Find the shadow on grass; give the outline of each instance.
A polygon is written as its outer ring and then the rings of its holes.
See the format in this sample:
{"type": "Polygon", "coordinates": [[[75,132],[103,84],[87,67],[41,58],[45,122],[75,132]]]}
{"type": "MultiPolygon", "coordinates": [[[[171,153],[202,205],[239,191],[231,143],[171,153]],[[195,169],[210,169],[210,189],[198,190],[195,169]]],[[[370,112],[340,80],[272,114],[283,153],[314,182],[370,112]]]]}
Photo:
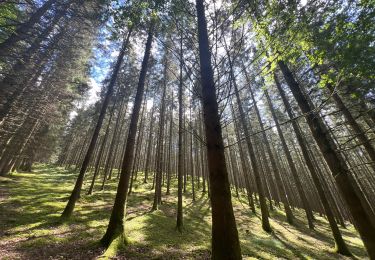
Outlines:
{"type": "Polygon", "coordinates": [[[31,173],[16,173],[10,176],[11,181],[7,183],[7,186],[0,187],[0,189],[7,189],[7,198],[0,202],[0,222],[1,226],[0,237],[0,242],[5,251],[15,258],[30,259],[47,259],[51,257],[59,256],[71,259],[82,259],[82,254],[91,255],[99,255],[101,251],[96,242],[98,238],[97,231],[98,226],[94,227],[90,221],[102,218],[104,220],[108,219],[108,214],[103,214],[103,210],[90,210],[90,213],[84,212],[85,207],[78,206],[76,214],[70,221],[61,225],[59,222],[59,217],[65,205],[68,196],[73,186],[77,173],[59,168],[45,166],[41,166],[31,173]],[[86,220],[82,221],[83,216],[86,220]]]}
{"type": "MultiPolygon", "coordinates": [[[[100,256],[104,251],[98,243],[107,226],[112,207],[118,179],[114,178],[107,183],[104,191],[99,191],[102,182],[99,177],[92,196],[85,195],[91,178],[88,174],[82,193],[82,197],[76,205],[76,209],[72,218],[61,225],[57,225],[61,213],[64,208],[77,176],[77,172],[49,166],[41,165],[32,173],[17,173],[5,180],[7,189],[4,193],[9,197],[0,201],[0,223],[2,227],[0,234],[0,245],[14,254],[14,258],[33,259],[63,258],[76,259],[88,259],[100,256]]],[[[119,258],[134,259],[210,259],[211,225],[210,203],[207,194],[197,190],[196,201],[192,202],[189,185],[188,192],[184,193],[184,230],[182,234],[175,229],[177,199],[176,180],[172,179],[170,196],[163,195],[163,203],[158,211],[150,212],[153,198],[152,183],[143,184],[143,177],[141,172],[128,201],[128,212],[125,227],[130,244],[117,253],[119,258]]],[[[296,211],[296,226],[291,226],[285,222],[285,215],[277,209],[271,213],[271,220],[275,233],[270,235],[262,231],[259,216],[251,213],[245,195],[241,193],[239,198],[232,197],[241,243],[243,255],[264,259],[284,258],[293,259],[300,258],[326,259],[339,258],[337,254],[327,251],[327,247],[333,247],[333,242],[328,225],[322,218],[317,218],[317,231],[312,231],[307,228],[303,215],[296,211]],[[325,247],[321,250],[314,247],[317,242],[325,247]]],[[[350,239],[349,247],[357,256],[366,257],[364,250],[357,242],[358,236],[350,230],[343,230],[343,234],[350,239]]],[[[4,189],[5,185],[0,181],[0,189],[4,189]]]]}

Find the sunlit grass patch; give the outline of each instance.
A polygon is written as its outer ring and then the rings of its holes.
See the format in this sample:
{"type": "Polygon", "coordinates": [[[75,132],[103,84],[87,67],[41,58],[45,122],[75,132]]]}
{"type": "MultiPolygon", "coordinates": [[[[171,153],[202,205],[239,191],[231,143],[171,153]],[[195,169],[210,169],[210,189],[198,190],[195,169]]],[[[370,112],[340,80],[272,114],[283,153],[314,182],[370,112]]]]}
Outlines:
{"type": "MultiPolygon", "coordinates": [[[[165,195],[166,187],[163,187],[163,203],[157,211],[151,212],[154,192],[152,188],[152,174],[147,184],[142,183],[144,176],[139,173],[128,201],[125,229],[128,245],[117,244],[105,251],[100,246],[99,242],[107,227],[116,191],[117,179],[113,178],[106,184],[104,190],[100,192],[101,176],[99,176],[92,195],[86,195],[92,176],[89,172],[73,216],[69,221],[60,224],[59,217],[64,208],[75,181],[77,172],[47,165],[37,165],[32,173],[15,173],[4,181],[0,179],[0,186],[6,195],[0,202],[0,223],[2,227],[0,239],[0,247],[19,255],[26,259],[71,258],[78,256],[93,258],[101,256],[107,258],[117,255],[131,259],[152,259],[159,258],[166,259],[209,259],[211,238],[211,210],[208,196],[196,188],[196,200],[192,202],[191,181],[188,181],[187,192],[183,194],[184,230],[180,234],[176,229],[177,180],[172,179],[170,195],[165,195]]],[[[270,220],[274,233],[270,235],[261,229],[260,210],[257,206],[257,214],[251,213],[245,192],[240,191],[238,199],[233,189],[233,203],[240,239],[242,252],[245,259],[273,259],[277,258],[296,259],[343,259],[333,252],[334,245],[326,219],[316,215],[317,220],[316,231],[309,230],[302,210],[297,209],[293,211],[296,218],[296,225],[292,226],[286,223],[284,211],[277,207],[270,214],[270,220]]],[[[354,255],[362,259],[366,256],[362,242],[351,224],[346,230],[342,229],[344,238],[354,255]]]]}

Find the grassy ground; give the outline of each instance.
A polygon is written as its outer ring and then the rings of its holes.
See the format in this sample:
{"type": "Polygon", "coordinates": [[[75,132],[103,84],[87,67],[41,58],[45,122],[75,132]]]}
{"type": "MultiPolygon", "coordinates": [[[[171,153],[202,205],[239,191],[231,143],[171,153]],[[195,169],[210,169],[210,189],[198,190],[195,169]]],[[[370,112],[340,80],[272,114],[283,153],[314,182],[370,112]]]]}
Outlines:
{"type": "MultiPolygon", "coordinates": [[[[58,221],[74,183],[77,173],[59,168],[43,165],[37,165],[32,173],[16,173],[9,177],[0,179],[0,259],[82,259],[105,258],[116,255],[115,250],[104,251],[98,243],[106,228],[115,194],[117,179],[111,180],[104,191],[97,191],[91,196],[86,195],[88,183],[84,186],[82,197],[77,205],[74,217],[67,223],[59,226],[58,221]]],[[[185,231],[181,234],[175,230],[176,195],[175,182],[170,196],[164,196],[164,202],[159,211],[151,212],[153,193],[150,189],[152,184],[142,184],[141,178],[139,178],[129,199],[126,229],[130,244],[117,252],[115,259],[210,259],[210,210],[208,197],[197,191],[197,199],[193,204],[189,191],[184,196],[184,217],[185,231]]],[[[236,218],[241,241],[242,253],[245,258],[273,259],[277,258],[292,259],[347,259],[333,252],[333,242],[326,219],[317,216],[316,231],[310,231],[306,226],[302,211],[298,210],[294,212],[298,219],[295,227],[285,223],[284,211],[271,211],[271,224],[275,232],[271,235],[262,231],[259,216],[250,213],[245,197],[233,199],[236,218]]],[[[365,259],[366,255],[363,245],[353,227],[349,225],[348,229],[341,229],[345,240],[356,258],[365,259]]]]}

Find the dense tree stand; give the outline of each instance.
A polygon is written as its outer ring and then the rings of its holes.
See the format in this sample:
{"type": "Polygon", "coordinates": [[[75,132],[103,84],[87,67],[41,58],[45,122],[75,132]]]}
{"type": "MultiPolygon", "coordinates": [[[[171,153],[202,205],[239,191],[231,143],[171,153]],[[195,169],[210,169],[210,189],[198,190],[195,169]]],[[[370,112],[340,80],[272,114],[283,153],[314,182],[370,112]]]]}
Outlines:
{"type": "Polygon", "coordinates": [[[95,259],[99,258],[144,259],[240,259],[250,257],[265,259],[332,259],[346,256],[363,259],[375,259],[375,114],[374,3],[364,0],[308,1],[172,0],[89,0],[23,0],[0,2],[0,227],[0,255],[6,259],[95,259]],[[102,235],[100,227],[107,227],[102,235]]]}
{"type": "MultiPolygon", "coordinates": [[[[370,208],[365,203],[361,197],[359,189],[353,180],[347,167],[345,161],[336,151],[334,142],[330,137],[326,127],[313,107],[302,91],[299,85],[295,80],[289,68],[283,61],[279,61],[279,66],[291,90],[301,109],[306,114],[306,119],[310,129],[335,179],[337,184],[340,189],[354,219],[354,223],[363,240],[367,250],[371,258],[375,258],[375,228],[366,208],[370,208]]],[[[347,251],[343,250],[343,253],[350,253],[347,251]]]]}
{"type": "Polygon", "coordinates": [[[130,28],[125,38],[112,74],[111,80],[109,84],[107,92],[101,108],[97,123],[84,159],[76,182],[73,190],[70,196],[67,204],[61,216],[62,220],[70,218],[74,210],[75,205],[80,196],[85,174],[92,156],[99,134],[99,132],[102,126],[107,108],[114,91],[114,88],[117,78],[125,53],[130,37],[133,28],[130,28]]]}

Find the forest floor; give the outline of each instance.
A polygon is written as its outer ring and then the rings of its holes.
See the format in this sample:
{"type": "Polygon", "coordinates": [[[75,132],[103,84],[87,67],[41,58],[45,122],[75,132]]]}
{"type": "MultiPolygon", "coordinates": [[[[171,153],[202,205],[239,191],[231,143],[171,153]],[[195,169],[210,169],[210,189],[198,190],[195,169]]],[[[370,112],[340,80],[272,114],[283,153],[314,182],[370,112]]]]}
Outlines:
{"type": "MultiPolygon", "coordinates": [[[[100,180],[93,195],[87,196],[86,192],[89,185],[87,181],[80,200],[77,204],[74,216],[68,223],[59,224],[59,217],[71,192],[77,173],[47,165],[37,165],[32,173],[15,173],[8,177],[0,177],[0,259],[86,259],[101,258],[126,259],[210,259],[210,209],[208,196],[198,191],[196,201],[192,202],[190,188],[184,195],[184,232],[181,234],[175,230],[176,194],[176,182],[172,186],[171,195],[163,197],[163,204],[158,211],[150,212],[153,198],[152,183],[142,184],[143,176],[140,174],[128,202],[128,211],[126,229],[130,244],[123,248],[104,251],[98,242],[106,230],[116,190],[117,179],[110,180],[104,191],[99,191],[100,180]]],[[[294,211],[297,218],[295,227],[286,223],[284,213],[277,208],[271,214],[271,224],[274,230],[274,234],[268,234],[261,230],[260,216],[251,214],[244,195],[239,198],[232,197],[244,259],[349,259],[334,253],[334,244],[326,218],[316,216],[316,231],[309,230],[301,210],[294,211]]],[[[366,253],[363,245],[353,226],[349,225],[347,229],[341,229],[343,236],[355,258],[366,259],[366,253]]],[[[92,180],[89,175],[87,180],[92,180]]]]}

